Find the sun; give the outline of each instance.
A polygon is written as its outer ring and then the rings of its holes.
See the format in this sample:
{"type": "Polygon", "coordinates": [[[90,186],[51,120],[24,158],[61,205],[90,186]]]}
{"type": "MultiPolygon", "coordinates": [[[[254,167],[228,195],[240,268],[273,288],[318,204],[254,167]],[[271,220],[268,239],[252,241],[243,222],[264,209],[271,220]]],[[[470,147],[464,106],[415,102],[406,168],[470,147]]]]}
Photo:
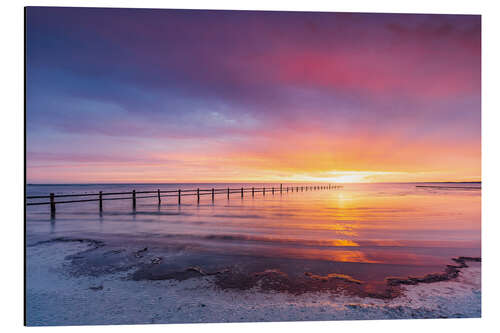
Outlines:
{"type": "Polygon", "coordinates": [[[366,182],[366,175],[358,174],[347,174],[345,175],[341,175],[329,178],[328,181],[332,182],[341,183],[351,183],[362,182],[366,182]]]}

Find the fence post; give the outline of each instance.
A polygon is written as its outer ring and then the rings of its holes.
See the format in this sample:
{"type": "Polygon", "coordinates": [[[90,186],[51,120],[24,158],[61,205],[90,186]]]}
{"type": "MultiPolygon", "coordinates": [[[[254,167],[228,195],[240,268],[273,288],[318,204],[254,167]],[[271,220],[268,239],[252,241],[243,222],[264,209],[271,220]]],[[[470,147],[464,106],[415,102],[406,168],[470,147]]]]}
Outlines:
{"type": "Polygon", "coordinates": [[[103,210],[103,204],[102,191],[99,191],[99,211],[102,212],[103,210]]]}
{"type": "Polygon", "coordinates": [[[280,184],[280,193],[282,193],[282,184],[280,184]]]}
{"type": "Polygon", "coordinates": [[[252,197],[254,197],[254,187],[252,187],[252,197]]]}
{"type": "Polygon", "coordinates": [[[181,189],[178,189],[178,205],[182,204],[181,203],[181,189]]]}
{"type": "Polygon", "coordinates": [[[56,207],[54,197],[54,193],[50,193],[50,202],[51,216],[54,217],[55,217],[56,207]]]}
{"type": "Polygon", "coordinates": [[[243,186],[241,189],[241,196],[243,199],[243,192],[244,194],[243,190],[243,186]]]}
{"type": "Polygon", "coordinates": [[[198,187],[197,192],[197,201],[199,204],[200,200],[200,191],[198,187]]]}
{"type": "Polygon", "coordinates": [[[162,204],[161,203],[161,200],[160,189],[157,190],[158,198],[158,205],[162,204]]]}
{"type": "Polygon", "coordinates": [[[265,196],[265,187],[263,187],[263,196],[265,196]]]}
{"type": "Polygon", "coordinates": [[[274,187],[272,187],[272,193],[274,196],[274,187]]]}
{"type": "Polygon", "coordinates": [[[133,190],[132,195],[132,200],[133,208],[135,211],[136,207],[136,192],[137,191],[133,190]]]}
{"type": "Polygon", "coordinates": [[[286,189],[287,193],[289,191],[289,187],[287,185],[286,189]]]}
{"type": "Polygon", "coordinates": [[[229,199],[230,193],[230,188],[228,188],[227,191],[227,199],[229,199]]]}
{"type": "Polygon", "coordinates": [[[212,193],[211,191],[212,195],[212,201],[214,201],[214,188],[212,188],[212,193]]]}

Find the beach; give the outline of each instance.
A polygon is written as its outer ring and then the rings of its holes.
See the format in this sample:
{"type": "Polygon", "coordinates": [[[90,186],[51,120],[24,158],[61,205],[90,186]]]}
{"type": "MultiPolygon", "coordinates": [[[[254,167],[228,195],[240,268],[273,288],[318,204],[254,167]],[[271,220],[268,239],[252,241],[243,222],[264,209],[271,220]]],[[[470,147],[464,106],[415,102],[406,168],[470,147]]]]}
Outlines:
{"type": "Polygon", "coordinates": [[[44,325],[82,325],[172,323],[275,321],[324,320],[441,318],[481,317],[481,285],[479,264],[462,270],[458,278],[451,281],[405,286],[404,291],[399,297],[390,300],[346,295],[330,292],[314,292],[297,295],[272,291],[263,291],[256,287],[248,290],[223,290],[214,286],[213,277],[196,277],[183,280],[135,281],[129,278],[129,272],[125,271],[95,276],[72,276],[68,271],[66,257],[89,248],[87,243],[66,242],[62,243],[50,243],[28,248],[27,293],[27,324],[31,326],[44,325]]]}
{"type": "MultiPolygon", "coordinates": [[[[414,184],[384,184],[379,185],[347,185],[341,190],[265,195],[267,197],[219,199],[212,203],[208,199],[198,204],[192,199],[179,206],[167,201],[160,206],[149,200],[138,202],[137,211],[131,211],[128,202],[106,207],[100,215],[94,203],[59,208],[54,220],[41,207],[27,212],[26,312],[28,326],[64,325],[276,321],[429,318],[472,318],[481,316],[480,189],[417,188],[414,184]]],[[[78,186],[55,189],[65,193],[81,190],[78,186]]]]}

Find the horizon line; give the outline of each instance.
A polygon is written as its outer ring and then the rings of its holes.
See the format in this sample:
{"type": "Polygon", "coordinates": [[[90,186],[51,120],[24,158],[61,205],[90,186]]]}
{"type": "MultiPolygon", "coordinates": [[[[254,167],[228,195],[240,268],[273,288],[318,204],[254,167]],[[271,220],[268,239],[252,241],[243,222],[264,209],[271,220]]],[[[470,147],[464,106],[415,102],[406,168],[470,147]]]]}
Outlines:
{"type": "Polygon", "coordinates": [[[45,185],[58,185],[62,186],[67,185],[127,185],[131,184],[144,185],[152,185],[163,184],[167,185],[176,184],[240,184],[244,183],[249,184],[261,184],[265,183],[274,184],[345,184],[401,184],[424,183],[482,183],[482,180],[469,180],[465,181],[406,181],[384,182],[287,182],[265,181],[260,182],[250,181],[240,181],[222,182],[218,181],[214,182],[93,182],[85,183],[81,182],[67,183],[35,183],[25,182],[25,185],[36,185],[40,186],[45,185]]]}

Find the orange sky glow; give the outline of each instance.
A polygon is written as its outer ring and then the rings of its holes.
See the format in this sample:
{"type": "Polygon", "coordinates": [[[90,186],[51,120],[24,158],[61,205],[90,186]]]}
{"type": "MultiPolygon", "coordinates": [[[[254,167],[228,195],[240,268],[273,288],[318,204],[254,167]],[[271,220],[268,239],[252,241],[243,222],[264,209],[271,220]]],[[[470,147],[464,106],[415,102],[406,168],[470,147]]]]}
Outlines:
{"type": "Polygon", "coordinates": [[[481,17],[472,15],[433,15],[196,11],[164,11],[134,16],[133,11],[57,8],[33,8],[28,12],[27,41],[26,155],[28,183],[229,182],[374,182],[481,181],[481,17]]]}

